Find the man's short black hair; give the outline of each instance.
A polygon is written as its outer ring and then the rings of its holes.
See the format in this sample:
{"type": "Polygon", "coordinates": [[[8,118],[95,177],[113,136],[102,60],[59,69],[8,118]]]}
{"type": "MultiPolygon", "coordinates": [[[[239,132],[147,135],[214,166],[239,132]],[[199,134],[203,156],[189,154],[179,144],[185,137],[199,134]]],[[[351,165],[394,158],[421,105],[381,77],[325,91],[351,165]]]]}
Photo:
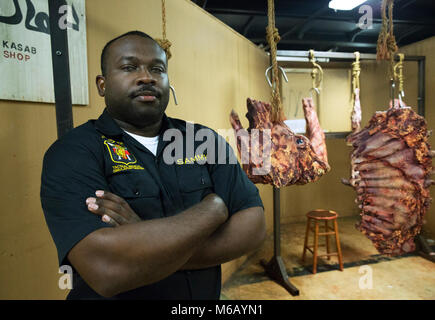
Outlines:
{"type": "Polygon", "coordinates": [[[132,35],[135,35],[150,39],[154,41],[158,44],[156,40],[147,34],[143,32],[139,31],[135,30],[137,31],[130,31],[119,36],[107,42],[102,51],[101,56],[101,71],[103,76],[105,75],[106,71],[106,65],[105,67],[106,61],[105,62],[106,57],[108,48],[112,43],[121,38],[132,35]]]}

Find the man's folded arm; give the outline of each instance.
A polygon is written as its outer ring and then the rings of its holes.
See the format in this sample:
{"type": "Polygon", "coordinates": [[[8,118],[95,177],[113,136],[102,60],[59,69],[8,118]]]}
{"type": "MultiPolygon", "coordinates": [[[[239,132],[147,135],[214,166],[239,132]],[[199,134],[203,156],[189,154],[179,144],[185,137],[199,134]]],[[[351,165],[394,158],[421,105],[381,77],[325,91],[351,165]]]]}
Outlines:
{"type": "Polygon", "coordinates": [[[239,211],[232,215],[229,220],[217,229],[192,256],[182,268],[187,270],[192,269],[199,269],[213,266],[221,264],[240,257],[256,250],[261,246],[265,239],[266,235],[265,221],[262,207],[253,207],[239,211]]]}
{"type": "Polygon", "coordinates": [[[124,225],[114,228],[103,228],[92,232],[74,246],[68,254],[68,259],[84,280],[98,293],[103,296],[108,297],[149,284],[156,282],[168,276],[176,271],[190,259],[192,255],[205,240],[227,219],[227,210],[222,200],[212,193],[206,197],[203,201],[179,214],[172,217],[143,221],[137,223],[124,225]]]}

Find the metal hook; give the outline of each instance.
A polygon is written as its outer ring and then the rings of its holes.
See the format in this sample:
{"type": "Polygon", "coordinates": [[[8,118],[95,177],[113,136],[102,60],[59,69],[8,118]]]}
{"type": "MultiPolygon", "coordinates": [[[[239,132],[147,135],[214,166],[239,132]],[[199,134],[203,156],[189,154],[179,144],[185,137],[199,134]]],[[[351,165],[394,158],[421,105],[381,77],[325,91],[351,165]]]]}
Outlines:
{"type": "Polygon", "coordinates": [[[174,99],[175,105],[178,105],[178,101],[176,95],[175,89],[170,85],[170,88],[172,92],[174,99]]]}
{"type": "Polygon", "coordinates": [[[312,90],[313,91],[314,91],[318,94],[316,95],[320,95],[320,89],[318,88],[313,88],[315,87],[309,89],[310,97],[313,98],[312,90]]]}
{"type": "MultiPolygon", "coordinates": [[[[266,69],[265,76],[268,83],[271,88],[273,87],[273,86],[269,78],[268,74],[269,72],[272,68],[272,66],[270,66],[270,67],[266,69]]],[[[288,83],[288,79],[286,75],[285,71],[282,67],[278,66],[278,67],[282,74],[286,82],[288,83]]]]}
{"type": "Polygon", "coordinates": [[[312,88],[310,91],[314,89],[319,95],[320,93],[321,86],[323,79],[323,70],[321,66],[315,62],[315,58],[314,51],[313,49],[309,50],[309,61],[312,63],[313,67],[311,74],[312,80],[312,88]]]}

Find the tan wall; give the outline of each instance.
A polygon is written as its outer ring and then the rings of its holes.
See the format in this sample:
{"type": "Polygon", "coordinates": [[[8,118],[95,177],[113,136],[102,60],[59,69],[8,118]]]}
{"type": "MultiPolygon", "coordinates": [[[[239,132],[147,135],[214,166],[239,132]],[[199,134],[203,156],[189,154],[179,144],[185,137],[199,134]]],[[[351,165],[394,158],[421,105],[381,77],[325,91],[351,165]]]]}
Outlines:
{"type": "MultiPolygon", "coordinates": [[[[55,247],[46,226],[40,204],[39,195],[42,155],[57,138],[54,105],[50,104],[0,101],[0,111],[1,143],[3,151],[1,174],[3,182],[0,187],[3,202],[0,227],[0,299],[63,299],[68,293],[57,288],[59,277],[55,247]]],[[[269,57],[251,43],[189,1],[169,0],[167,4],[168,37],[173,43],[172,51],[173,56],[169,64],[169,73],[172,85],[176,88],[180,105],[175,107],[172,101],[168,108],[168,115],[201,123],[216,129],[229,129],[229,114],[232,107],[241,114],[246,113],[246,100],[248,96],[257,99],[268,100],[269,92],[263,76],[269,57]]],[[[87,107],[73,106],[74,126],[78,126],[91,118],[97,118],[104,108],[103,100],[97,95],[94,78],[99,72],[100,53],[105,43],[114,37],[130,30],[142,30],[155,37],[161,37],[161,16],[160,1],[128,0],[128,7],[124,1],[112,0],[86,0],[89,85],[90,103],[87,107]]],[[[265,204],[269,231],[271,227],[271,186],[259,186],[265,204]]],[[[223,266],[223,280],[242,262],[243,258],[223,266]]],[[[242,123],[248,124],[245,118],[242,123]]]]}
{"type": "Polygon", "coordinates": [[[351,97],[351,70],[348,68],[331,67],[331,62],[323,67],[323,79],[319,96],[313,91],[309,91],[312,87],[311,68],[290,68],[286,69],[286,74],[289,82],[282,81],[282,96],[283,110],[287,119],[304,119],[304,114],[302,106],[302,98],[312,96],[314,100],[317,114],[323,130],[326,132],[342,132],[351,130],[351,125],[349,118],[352,110],[351,97]]]}
{"type": "Polygon", "coordinates": [[[305,215],[308,211],[321,208],[324,209],[334,210],[338,213],[340,217],[358,215],[358,209],[354,202],[355,192],[350,187],[346,186],[341,183],[341,178],[348,178],[350,171],[349,153],[350,148],[346,146],[344,139],[327,139],[328,160],[331,167],[331,171],[321,177],[318,181],[301,186],[296,185],[283,188],[281,192],[281,206],[282,223],[307,221],[305,215]]]}

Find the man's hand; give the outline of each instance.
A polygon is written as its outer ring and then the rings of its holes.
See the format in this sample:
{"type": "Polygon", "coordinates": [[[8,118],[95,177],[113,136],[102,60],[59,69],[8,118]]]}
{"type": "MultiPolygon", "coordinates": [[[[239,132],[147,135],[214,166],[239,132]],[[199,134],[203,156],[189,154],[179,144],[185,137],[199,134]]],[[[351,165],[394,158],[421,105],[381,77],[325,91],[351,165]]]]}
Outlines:
{"type": "Polygon", "coordinates": [[[88,210],[95,214],[101,215],[103,221],[113,226],[117,226],[127,224],[135,223],[141,221],[140,217],[134,212],[126,201],[122,198],[114,194],[107,191],[98,190],[95,194],[96,194],[97,198],[91,197],[86,199],[86,203],[88,207],[88,210]]]}

